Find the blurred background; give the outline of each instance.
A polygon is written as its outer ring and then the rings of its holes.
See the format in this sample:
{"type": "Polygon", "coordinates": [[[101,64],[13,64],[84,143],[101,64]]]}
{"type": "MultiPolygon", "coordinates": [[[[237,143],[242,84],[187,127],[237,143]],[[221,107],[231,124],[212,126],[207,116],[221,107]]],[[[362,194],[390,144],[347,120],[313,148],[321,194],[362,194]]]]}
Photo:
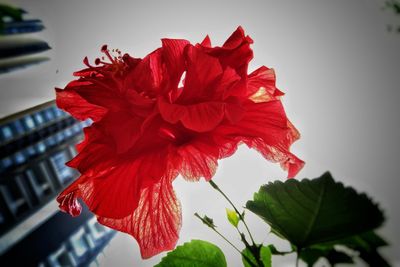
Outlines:
{"type": "MultiPolygon", "coordinates": [[[[18,19],[7,21],[10,31],[0,38],[1,47],[18,55],[18,47],[30,48],[30,58],[13,58],[9,51],[0,61],[0,73],[1,163],[0,192],[2,196],[0,207],[0,249],[1,266],[20,266],[8,261],[23,251],[38,256],[33,266],[91,265],[96,266],[154,266],[166,253],[145,261],[141,259],[136,241],[128,235],[110,231],[98,225],[89,212],[85,211],[80,217],[73,219],[58,211],[54,198],[63,187],[76,177],[74,171],[64,167],[63,163],[75,154],[74,144],[80,140],[82,127],[91,122],[78,122],[54,108],[54,87],[64,87],[72,78],[72,72],[84,67],[82,60],[86,55],[92,61],[100,55],[100,48],[104,43],[136,57],[142,57],[160,46],[162,37],[187,39],[193,43],[200,42],[208,33],[214,45],[221,45],[240,24],[253,39],[254,58],[249,67],[249,72],[263,65],[276,69],[277,86],[287,94],[282,99],[288,115],[303,137],[293,145],[292,151],[307,163],[296,178],[314,178],[329,170],[337,180],[369,194],[385,212],[387,221],[378,232],[392,245],[380,251],[395,266],[400,266],[400,215],[398,205],[400,183],[398,179],[400,123],[399,117],[400,47],[399,18],[392,9],[384,9],[385,1],[381,0],[226,1],[176,1],[14,0],[1,2],[26,10],[22,18],[26,25],[18,19]],[[21,30],[22,34],[13,34],[12,29],[21,30]],[[9,44],[9,39],[18,44],[14,47],[9,44]]],[[[240,256],[192,215],[196,212],[209,215],[214,222],[234,243],[239,244],[239,238],[226,220],[225,209],[228,205],[206,182],[189,183],[178,177],[173,185],[182,204],[183,224],[178,245],[195,238],[216,243],[225,253],[229,266],[241,266],[240,256]]],[[[276,164],[268,163],[256,152],[242,146],[235,155],[221,161],[214,180],[231,198],[237,206],[243,206],[261,185],[277,179],[285,180],[286,174],[276,164]]],[[[268,228],[259,218],[247,212],[250,227],[259,242],[275,242],[276,238],[267,233],[268,228]]],[[[294,256],[273,258],[273,266],[294,266],[294,256]]],[[[281,241],[277,247],[285,250],[289,245],[281,241]]]]}

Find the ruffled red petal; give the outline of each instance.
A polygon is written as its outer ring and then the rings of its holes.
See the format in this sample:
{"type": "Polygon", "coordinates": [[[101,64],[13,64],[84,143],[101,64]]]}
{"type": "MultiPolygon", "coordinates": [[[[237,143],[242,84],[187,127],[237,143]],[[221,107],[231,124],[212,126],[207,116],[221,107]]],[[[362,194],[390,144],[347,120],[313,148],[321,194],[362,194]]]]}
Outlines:
{"type": "MultiPolygon", "coordinates": [[[[264,157],[270,161],[280,163],[283,169],[288,170],[288,178],[294,177],[301,169],[305,163],[290,153],[290,146],[299,136],[297,131],[294,127],[288,120],[285,114],[282,104],[279,100],[272,100],[274,101],[256,103],[250,102],[245,103],[244,107],[246,111],[242,119],[235,125],[226,125],[219,128],[215,134],[225,136],[234,136],[236,140],[243,141],[246,145],[259,151],[264,157]]],[[[229,144],[234,144],[234,141],[228,139],[229,144]]],[[[222,136],[221,140],[225,140],[222,136]]]]}
{"type": "Polygon", "coordinates": [[[99,216],[98,221],[103,224],[114,229],[131,234],[137,241],[140,247],[142,258],[146,259],[164,251],[173,249],[175,246],[179,237],[179,233],[181,226],[181,209],[179,201],[177,199],[172,186],[172,181],[176,174],[166,173],[166,175],[157,183],[143,189],[140,193],[140,199],[138,208],[131,214],[123,218],[119,219],[110,218],[99,216]]]}
{"type": "Polygon", "coordinates": [[[143,59],[130,74],[126,77],[125,86],[132,88],[138,92],[151,98],[156,96],[160,91],[163,81],[165,74],[165,69],[163,65],[162,50],[159,48],[144,58],[143,59]]]}
{"type": "Polygon", "coordinates": [[[97,124],[95,122],[92,126],[84,128],[85,140],[76,146],[79,152],[74,158],[67,163],[68,166],[79,170],[81,174],[87,173],[88,171],[99,172],[110,167],[113,162],[109,159],[115,158],[115,150],[110,138],[106,138],[102,132],[97,128],[97,124]]]}
{"type": "Polygon", "coordinates": [[[196,181],[203,177],[208,181],[213,177],[216,171],[218,164],[217,160],[219,156],[219,148],[213,144],[211,138],[202,138],[188,144],[180,146],[171,160],[174,167],[186,180],[192,181],[196,181]]]}
{"type": "Polygon", "coordinates": [[[186,52],[187,68],[185,80],[185,85],[182,92],[177,101],[180,103],[184,103],[196,101],[197,102],[202,102],[201,99],[207,100],[211,98],[214,92],[212,84],[221,75],[223,71],[221,66],[218,60],[206,54],[199,49],[193,46],[188,45],[185,50],[186,52]]]}
{"type": "Polygon", "coordinates": [[[117,154],[123,153],[131,149],[140,136],[140,128],[144,120],[144,118],[137,116],[133,116],[127,112],[123,112],[113,113],[109,112],[103,119],[103,120],[96,125],[99,128],[103,129],[104,137],[106,138],[110,138],[109,144],[113,144],[115,148],[117,154]]]}
{"type": "Polygon", "coordinates": [[[264,66],[262,66],[256,70],[251,73],[248,77],[247,84],[247,96],[255,102],[265,102],[275,98],[284,95],[280,90],[276,88],[275,84],[276,82],[275,73],[273,69],[270,69],[264,66]]]}
{"type": "Polygon", "coordinates": [[[206,132],[211,130],[215,128],[222,120],[224,118],[225,104],[220,102],[209,102],[201,103],[190,105],[185,105],[171,104],[167,103],[164,99],[160,98],[158,102],[158,106],[163,119],[171,123],[177,123],[179,120],[188,129],[198,132],[206,132]]]}
{"type": "Polygon", "coordinates": [[[172,39],[162,39],[162,46],[163,58],[169,75],[168,79],[169,83],[168,87],[169,90],[177,88],[178,84],[183,73],[186,67],[185,64],[185,59],[183,54],[185,47],[190,43],[186,40],[172,39]]]}
{"type": "MultiPolygon", "coordinates": [[[[135,160],[122,159],[113,161],[115,165],[99,171],[88,171],[79,178],[76,182],[61,193],[58,199],[60,203],[67,199],[70,203],[70,193],[74,192],[74,198],[82,198],[91,211],[100,216],[110,218],[122,218],[127,216],[135,210],[138,204],[141,190],[158,182],[166,172],[167,160],[163,153],[152,153],[135,160]],[[157,165],[153,164],[157,161],[157,165]]],[[[64,208],[68,213],[71,208],[64,208]]]]}
{"type": "Polygon", "coordinates": [[[239,26],[235,32],[229,37],[222,47],[212,47],[200,45],[206,53],[215,57],[218,58],[224,68],[228,66],[234,68],[241,77],[245,78],[247,75],[247,70],[248,64],[253,57],[253,52],[250,46],[253,42],[253,41],[250,37],[245,35],[243,29],[239,26]]]}
{"type": "Polygon", "coordinates": [[[97,105],[90,103],[83,98],[76,92],[72,90],[63,90],[56,88],[56,103],[58,107],[70,113],[71,115],[80,120],[85,120],[89,118],[94,121],[98,121],[107,113],[107,109],[97,105]]]}
{"type": "Polygon", "coordinates": [[[80,181],[79,179],[78,179],[60,194],[56,199],[59,204],[59,206],[60,210],[64,212],[69,214],[74,217],[75,217],[81,214],[82,208],[78,200],[78,195],[79,191],[77,186],[80,181]]]}

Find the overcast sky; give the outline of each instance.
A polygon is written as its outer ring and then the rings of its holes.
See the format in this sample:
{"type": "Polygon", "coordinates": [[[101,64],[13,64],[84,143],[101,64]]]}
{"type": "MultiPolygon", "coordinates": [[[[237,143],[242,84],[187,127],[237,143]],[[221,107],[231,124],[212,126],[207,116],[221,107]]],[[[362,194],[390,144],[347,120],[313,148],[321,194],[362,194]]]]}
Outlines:
{"type": "MultiPolygon", "coordinates": [[[[31,68],[0,76],[0,117],[54,98],[54,86],[64,86],[72,77],[72,72],[83,67],[82,60],[86,55],[93,60],[100,55],[99,49],[104,43],[141,58],[161,45],[160,37],[185,38],[196,44],[209,34],[214,45],[220,45],[240,24],[254,41],[254,59],[250,65],[250,72],[263,64],[276,70],[278,88],[286,93],[283,100],[288,116],[303,136],[293,147],[294,153],[307,162],[297,178],[316,177],[328,170],[339,180],[371,195],[385,211],[388,221],[379,232],[393,245],[381,251],[393,261],[399,261],[400,233],[397,228],[400,223],[400,216],[398,207],[399,183],[398,179],[400,122],[399,118],[400,46],[400,34],[388,33],[385,25],[394,21],[393,17],[381,10],[382,1],[376,0],[228,1],[102,1],[20,0],[8,1],[29,11],[31,17],[42,19],[47,29],[36,36],[48,41],[53,50],[48,53],[52,61],[31,68]]],[[[228,259],[229,266],[238,266],[239,256],[217,236],[194,217],[193,212],[206,213],[237,245],[239,241],[225,219],[225,207],[229,206],[205,182],[189,183],[178,177],[174,184],[183,209],[183,223],[179,243],[201,238],[215,243],[223,249],[228,259]]],[[[227,192],[238,206],[243,205],[262,184],[276,179],[285,180],[286,174],[275,164],[266,162],[258,153],[242,146],[235,155],[221,162],[214,180],[227,192]]],[[[153,266],[164,254],[143,262],[140,258],[138,247],[133,238],[120,234],[105,251],[103,266],[153,266]]],[[[273,238],[265,233],[268,229],[262,221],[248,212],[249,223],[259,241],[272,242],[273,238]]],[[[294,258],[287,258],[289,266],[293,266],[294,258]]]]}

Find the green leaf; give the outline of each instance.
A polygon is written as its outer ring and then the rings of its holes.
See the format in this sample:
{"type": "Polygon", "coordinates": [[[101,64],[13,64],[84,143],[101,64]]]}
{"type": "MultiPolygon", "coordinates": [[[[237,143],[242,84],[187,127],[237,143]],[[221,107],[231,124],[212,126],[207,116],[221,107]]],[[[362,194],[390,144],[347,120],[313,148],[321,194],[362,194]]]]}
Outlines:
{"type": "Polygon", "coordinates": [[[272,255],[281,255],[281,256],[293,253],[295,252],[294,250],[290,251],[279,251],[273,244],[269,244],[271,245],[268,245],[268,247],[272,255]]]}
{"type": "Polygon", "coordinates": [[[387,242],[374,232],[370,231],[365,233],[337,241],[336,244],[344,245],[349,248],[359,252],[359,257],[371,266],[389,267],[391,265],[378,253],[378,248],[388,245],[387,242]]]}
{"type": "Polygon", "coordinates": [[[249,267],[258,266],[257,262],[255,258],[251,252],[248,248],[245,248],[242,252],[242,261],[245,267],[249,267]],[[248,261],[250,260],[252,264],[251,265],[248,261]]]}
{"type": "Polygon", "coordinates": [[[301,250],[301,251],[299,255],[302,260],[307,263],[307,265],[311,267],[312,266],[322,257],[327,259],[332,266],[336,264],[343,263],[353,263],[353,261],[352,257],[343,252],[339,251],[336,251],[333,247],[331,248],[325,248],[327,249],[319,248],[309,248],[301,250]]]}
{"type": "Polygon", "coordinates": [[[339,245],[344,246],[354,251],[357,251],[358,256],[371,266],[390,267],[389,263],[378,253],[377,248],[388,245],[385,240],[384,240],[374,232],[368,232],[332,242],[323,243],[304,249],[300,253],[300,258],[311,266],[321,257],[326,257],[331,264],[342,263],[346,263],[346,256],[337,253],[342,253],[334,249],[339,245]]]}
{"type": "Polygon", "coordinates": [[[155,267],[226,267],[227,265],[225,257],[223,253],[220,248],[213,244],[205,241],[199,240],[193,240],[186,243],[181,246],[176,247],[176,249],[170,252],[163,258],[159,264],[155,265],[155,267]]]}
{"type": "Polygon", "coordinates": [[[271,227],[273,232],[289,241],[298,248],[303,248],[323,242],[333,241],[356,235],[373,229],[381,225],[384,220],[383,214],[377,206],[364,194],[359,194],[352,188],[348,187],[344,187],[342,183],[335,182],[328,172],[319,177],[312,180],[304,179],[300,181],[292,179],[284,182],[277,181],[261,187],[258,193],[254,193],[254,200],[247,202],[246,207],[266,221],[271,227]]]}
{"type": "MultiPolygon", "coordinates": [[[[270,248],[267,246],[261,246],[257,249],[259,249],[258,253],[260,254],[259,259],[263,265],[263,267],[271,267],[272,265],[271,260],[272,254],[270,248]]],[[[254,256],[248,248],[247,248],[242,251],[242,261],[245,267],[248,267],[259,266],[254,256]],[[247,261],[250,260],[254,264],[252,265],[247,261]],[[243,256],[244,254],[247,258],[247,259],[243,256]]]]}
{"type": "Polygon", "coordinates": [[[272,266],[271,257],[272,259],[272,254],[270,248],[266,246],[262,246],[260,252],[260,258],[265,267],[270,267],[272,266]]]}
{"type": "Polygon", "coordinates": [[[227,217],[229,221],[233,226],[237,228],[238,226],[239,221],[239,217],[235,211],[233,210],[229,210],[231,209],[226,208],[226,211],[227,217]]]}

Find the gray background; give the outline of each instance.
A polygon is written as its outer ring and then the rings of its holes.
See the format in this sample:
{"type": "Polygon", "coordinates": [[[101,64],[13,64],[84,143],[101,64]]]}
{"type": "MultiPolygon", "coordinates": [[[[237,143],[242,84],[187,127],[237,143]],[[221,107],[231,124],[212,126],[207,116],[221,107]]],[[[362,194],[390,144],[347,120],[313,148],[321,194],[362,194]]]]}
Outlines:
{"type": "MultiPolygon", "coordinates": [[[[83,67],[82,60],[86,55],[93,60],[100,54],[99,49],[103,43],[141,58],[159,46],[161,37],[184,38],[196,43],[209,33],[214,45],[220,45],[240,24],[255,41],[253,46],[255,57],[250,66],[250,71],[262,65],[276,69],[278,87],[286,93],[283,101],[289,117],[303,136],[293,147],[294,152],[307,163],[297,178],[313,178],[328,170],[339,180],[371,195],[385,211],[388,221],[379,232],[393,245],[381,252],[399,266],[400,220],[398,204],[399,134],[399,60],[400,34],[387,33],[386,24],[396,20],[389,14],[381,11],[382,1],[376,0],[230,1],[101,1],[22,0],[9,2],[29,10],[31,16],[41,18],[48,29],[36,36],[48,41],[53,48],[48,54],[53,60],[39,66],[0,76],[0,117],[54,98],[54,86],[64,86],[72,77],[72,72],[83,67]]],[[[225,207],[229,206],[205,182],[189,183],[178,177],[174,184],[183,209],[183,224],[179,244],[194,238],[212,241],[219,245],[227,255],[229,266],[240,266],[238,254],[194,217],[193,212],[205,213],[214,219],[219,228],[238,245],[238,238],[225,219],[225,207]]],[[[214,179],[239,206],[244,204],[262,184],[277,179],[284,180],[286,175],[278,166],[265,161],[254,151],[241,147],[235,155],[222,161],[214,179]]],[[[141,261],[136,242],[127,235],[119,234],[105,251],[102,261],[104,266],[153,266],[164,254],[145,261],[141,261]]],[[[248,212],[249,223],[259,241],[272,242],[274,238],[266,233],[267,226],[248,212]]],[[[294,266],[294,257],[275,258],[276,266],[294,266]]],[[[289,246],[282,242],[277,246],[284,249],[289,246]]]]}

